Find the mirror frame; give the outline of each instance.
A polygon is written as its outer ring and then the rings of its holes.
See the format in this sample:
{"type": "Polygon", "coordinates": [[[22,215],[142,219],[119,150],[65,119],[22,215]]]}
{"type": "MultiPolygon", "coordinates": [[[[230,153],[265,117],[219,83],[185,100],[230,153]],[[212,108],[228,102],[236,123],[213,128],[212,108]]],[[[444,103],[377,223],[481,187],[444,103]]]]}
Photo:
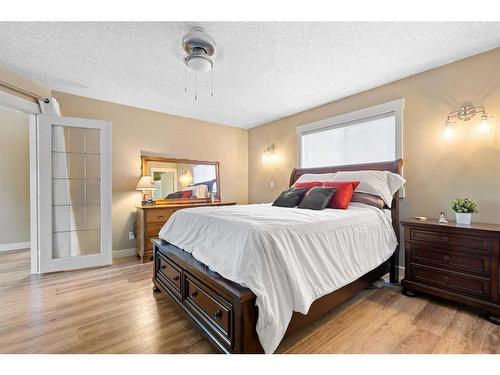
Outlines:
{"type": "MultiPolygon", "coordinates": [[[[148,162],[161,162],[172,163],[193,164],[214,165],[216,170],[217,189],[217,193],[215,198],[215,202],[221,202],[221,191],[219,169],[219,161],[204,161],[185,159],[170,158],[157,156],[149,156],[141,155],[141,176],[146,175],[148,170],[148,162]]],[[[211,200],[208,198],[198,198],[194,199],[160,199],[156,200],[157,205],[187,204],[206,203],[211,200]]]]}

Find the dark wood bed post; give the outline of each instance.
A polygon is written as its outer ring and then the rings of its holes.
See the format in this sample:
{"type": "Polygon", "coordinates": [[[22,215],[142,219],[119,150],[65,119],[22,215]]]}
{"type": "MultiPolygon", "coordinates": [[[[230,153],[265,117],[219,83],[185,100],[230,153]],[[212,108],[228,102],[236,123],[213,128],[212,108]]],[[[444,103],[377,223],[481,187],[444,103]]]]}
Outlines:
{"type": "MultiPolygon", "coordinates": [[[[292,186],[295,182],[302,174],[311,173],[315,174],[341,171],[374,170],[389,171],[401,175],[403,163],[402,158],[394,161],[388,162],[372,163],[368,164],[352,165],[330,167],[304,168],[295,168],[292,172],[290,179],[289,186],[292,186]]],[[[390,283],[398,283],[399,279],[399,270],[400,228],[399,205],[399,192],[395,192],[391,206],[391,212],[392,224],[397,237],[398,245],[394,253],[391,257],[389,263],[389,267],[390,283]]]]}

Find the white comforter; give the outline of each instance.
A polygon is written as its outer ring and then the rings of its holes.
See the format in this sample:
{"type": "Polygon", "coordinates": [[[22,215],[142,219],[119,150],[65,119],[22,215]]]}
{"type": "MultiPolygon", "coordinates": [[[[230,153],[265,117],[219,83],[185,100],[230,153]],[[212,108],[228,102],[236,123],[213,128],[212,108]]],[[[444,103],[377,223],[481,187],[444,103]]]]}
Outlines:
{"type": "Polygon", "coordinates": [[[326,209],[319,211],[304,209],[275,207],[268,204],[243,205],[239,206],[190,208],[177,211],[164,226],[159,233],[160,238],[191,253],[194,257],[224,277],[251,289],[256,296],[259,315],[256,329],[262,346],[266,353],[273,353],[283,337],[294,311],[306,314],[312,302],[324,295],[336,290],[349,283],[383,263],[395,251],[397,240],[392,226],[389,212],[358,203],[352,203],[347,210],[326,209]]]}

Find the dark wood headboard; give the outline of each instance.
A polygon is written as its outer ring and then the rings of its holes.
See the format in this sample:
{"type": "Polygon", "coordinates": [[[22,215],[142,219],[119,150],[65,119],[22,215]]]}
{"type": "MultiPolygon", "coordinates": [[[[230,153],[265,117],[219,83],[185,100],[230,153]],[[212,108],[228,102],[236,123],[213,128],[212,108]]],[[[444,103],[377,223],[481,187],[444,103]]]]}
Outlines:
{"type": "MultiPolygon", "coordinates": [[[[402,158],[394,161],[374,163],[361,164],[338,166],[334,166],[311,168],[297,168],[293,169],[290,179],[289,186],[292,186],[301,175],[310,173],[314,174],[327,173],[332,173],[340,171],[378,170],[383,171],[389,171],[394,173],[401,174],[403,163],[402,158]]],[[[399,192],[395,192],[391,206],[391,212],[392,224],[398,240],[398,244],[400,241],[400,229],[399,206],[399,192]]],[[[397,276],[399,261],[399,245],[391,259],[391,282],[397,281],[397,276]]]]}

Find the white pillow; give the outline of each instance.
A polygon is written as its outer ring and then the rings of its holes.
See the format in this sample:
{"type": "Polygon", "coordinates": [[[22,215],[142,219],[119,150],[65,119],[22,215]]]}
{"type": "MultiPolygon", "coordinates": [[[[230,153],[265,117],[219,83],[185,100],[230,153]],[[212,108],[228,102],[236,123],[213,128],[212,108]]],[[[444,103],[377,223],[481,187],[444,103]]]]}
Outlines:
{"type": "Polygon", "coordinates": [[[356,180],[360,182],[359,186],[354,191],[375,195],[381,197],[389,208],[391,207],[393,195],[406,181],[399,175],[386,171],[341,171],[336,173],[333,181],[352,181],[356,180]]]}
{"type": "Polygon", "coordinates": [[[184,191],[190,190],[193,192],[192,195],[193,197],[200,198],[206,198],[208,193],[208,188],[206,185],[202,184],[203,185],[198,185],[186,187],[187,188],[181,189],[184,191]]]}
{"type": "Polygon", "coordinates": [[[398,174],[390,172],[389,171],[387,176],[388,184],[388,185],[392,195],[394,195],[406,182],[406,181],[403,177],[398,174]]]}
{"type": "Polygon", "coordinates": [[[331,173],[315,174],[307,173],[309,174],[304,174],[299,177],[296,182],[305,182],[318,181],[322,182],[329,181],[334,181],[334,176],[335,178],[336,173],[331,173]]]}

